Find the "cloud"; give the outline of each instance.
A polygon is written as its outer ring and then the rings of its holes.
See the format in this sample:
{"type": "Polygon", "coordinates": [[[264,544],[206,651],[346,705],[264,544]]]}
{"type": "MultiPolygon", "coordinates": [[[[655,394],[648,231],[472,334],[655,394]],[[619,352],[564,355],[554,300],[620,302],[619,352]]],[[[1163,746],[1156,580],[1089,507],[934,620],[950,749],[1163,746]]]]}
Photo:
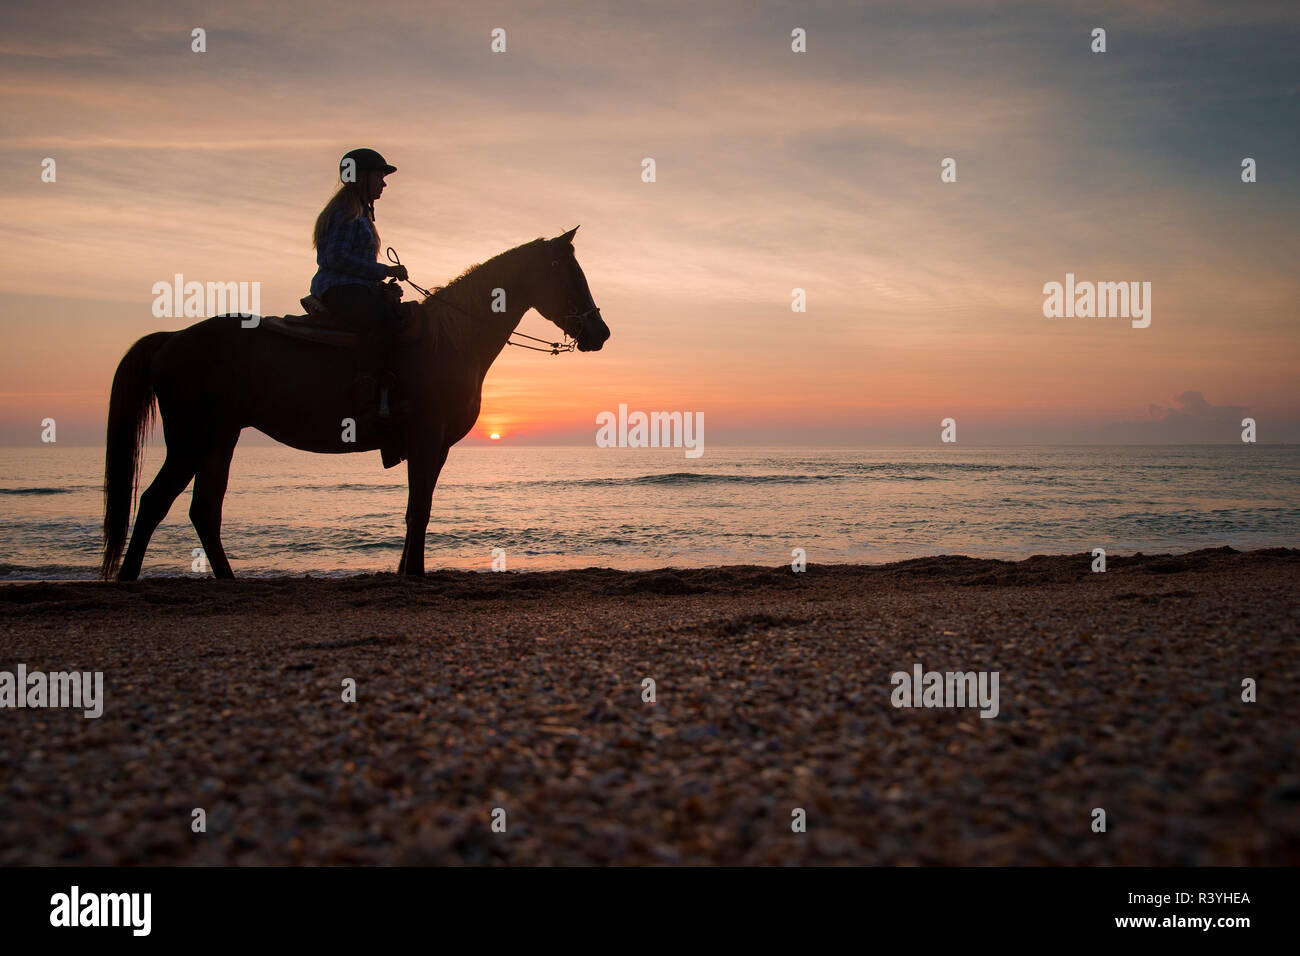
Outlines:
{"type": "Polygon", "coordinates": [[[1228,421],[1238,421],[1246,410],[1247,406],[1215,406],[1206,401],[1202,393],[1198,391],[1185,391],[1175,399],[1177,407],[1165,407],[1153,404],[1149,407],[1153,418],[1160,422],[1174,427],[1202,423],[1221,424],[1228,421]]]}
{"type": "Polygon", "coordinates": [[[1172,406],[1153,404],[1148,406],[1148,419],[1144,421],[1113,423],[1104,430],[1110,440],[1121,443],[1137,442],[1162,444],[1171,443],[1220,443],[1240,441],[1241,421],[1248,413],[1249,405],[1214,405],[1207,401],[1201,391],[1189,390],[1177,395],[1172,406]]]}

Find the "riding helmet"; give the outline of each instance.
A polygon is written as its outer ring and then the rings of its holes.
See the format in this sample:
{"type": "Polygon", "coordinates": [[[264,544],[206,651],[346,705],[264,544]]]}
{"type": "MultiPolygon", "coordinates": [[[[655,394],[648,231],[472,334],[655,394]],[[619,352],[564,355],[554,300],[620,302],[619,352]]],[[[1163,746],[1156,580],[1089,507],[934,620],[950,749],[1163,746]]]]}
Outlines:
{"type": "Polygon", "coordinates": [[[381,171],[387,175],[396,171],[396,167],[388,163],[381,154],[371,148],[358,148],[350,151],[341,158],[339,165],[340,177],[344,177],[344,168],[346,163],[350,158],[355,164],[355,172],[381,171]]]}

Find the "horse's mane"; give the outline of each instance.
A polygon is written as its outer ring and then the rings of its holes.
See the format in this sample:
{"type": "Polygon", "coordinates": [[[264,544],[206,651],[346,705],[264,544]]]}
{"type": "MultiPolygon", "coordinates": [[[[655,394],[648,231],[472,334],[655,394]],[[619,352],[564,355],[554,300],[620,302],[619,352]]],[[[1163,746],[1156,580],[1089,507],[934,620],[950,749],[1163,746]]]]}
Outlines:
{"type": "Polygon", "coordinates": [[[545,238],[539,237],[538,239],[525,243],[499,254],[484,262],[474,264],[465,269],[461,274],[441,285],[433,286],[431,290],[431,296],[427,297],[424,302],[462,283],[469,284],[472,290],[474,281],[483,277],[477,274],[482,270],[487,271],[501,260],[523,248],[545,242],[545,238]]]}

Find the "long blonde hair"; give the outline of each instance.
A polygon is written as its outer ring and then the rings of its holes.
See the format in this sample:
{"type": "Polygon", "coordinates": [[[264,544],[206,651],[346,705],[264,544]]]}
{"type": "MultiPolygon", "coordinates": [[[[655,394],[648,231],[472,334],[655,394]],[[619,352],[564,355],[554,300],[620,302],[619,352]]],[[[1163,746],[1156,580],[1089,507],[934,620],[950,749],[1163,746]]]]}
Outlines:
{"type": "Polygon", "coordinates": [[[313,247],[318,249],[325,243],[328,226],[331,218],[336,211],[344,210],[347,222],[361,218],[369,220],[378,245],[378,233],[374,221],[373,206],[365,201],[358,182],[344,182],[327,203],[317,218],[313,233],[313,247]]]}

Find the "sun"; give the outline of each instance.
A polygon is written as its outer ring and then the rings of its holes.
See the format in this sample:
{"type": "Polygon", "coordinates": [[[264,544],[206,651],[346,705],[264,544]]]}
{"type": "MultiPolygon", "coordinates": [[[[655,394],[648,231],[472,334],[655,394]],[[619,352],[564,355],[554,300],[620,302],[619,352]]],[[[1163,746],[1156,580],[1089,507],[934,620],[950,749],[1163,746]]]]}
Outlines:
{"type": "Polygon", "coordinates": [[[496,441],[501,439],[501,435],[498,432],[494,432],[489,435],[490,440],[496,441]]]}

